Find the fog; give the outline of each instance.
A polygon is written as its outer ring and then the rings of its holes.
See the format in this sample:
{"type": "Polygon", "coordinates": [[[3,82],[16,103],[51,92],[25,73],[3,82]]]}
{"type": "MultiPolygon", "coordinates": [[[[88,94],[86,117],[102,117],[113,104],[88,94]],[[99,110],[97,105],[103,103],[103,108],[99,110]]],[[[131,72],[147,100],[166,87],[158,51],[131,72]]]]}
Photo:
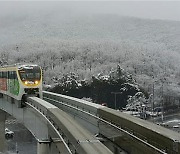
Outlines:
{"type": "Polygon", "coordinates": [[[40,12],[50,13],[51,12],[62,13],[68,15],[76,13],[76,14],[80,14],[84,15],[89,14],[117,14],[123,16],[132,16],[142,18],[158,19],[167,20],[173,20],[180,21],[180,1],[65,1],[30,1],[0,1],[0,17],[5,17],[8,15],[18,15],[29,14],[27,15],[37,14],[40,12]]]}

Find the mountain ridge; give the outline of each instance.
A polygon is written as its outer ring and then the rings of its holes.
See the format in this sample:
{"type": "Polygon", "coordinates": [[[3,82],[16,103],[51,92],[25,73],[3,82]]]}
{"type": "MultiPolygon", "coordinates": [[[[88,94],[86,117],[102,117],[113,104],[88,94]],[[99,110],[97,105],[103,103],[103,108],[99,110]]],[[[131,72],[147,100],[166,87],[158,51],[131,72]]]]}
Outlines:
{"type": "Polygon", "coordinates": [[[168,48],[175,50],[179,52],[180,47],[179,43],[180,37],[180,21],[172,21],[145,19],[138,18],[132,17],[127,17],[115,15],[95,15],[83,16],[71,15],[67,18],[62,15],[58,15],[54,13],[55,14],[49,15],[38,15],[34,17],[22,15],[22,16],[10,19],[6,21],[7,23],[0,24],[0,32],[3,37],[0,38],[1,45],[8,43],[3,40],[9,39],[8,44],[12,42],[15,43],[17,39],[19,44],[21,41],[35,39],[39,38],[44,39],[44,38],[53,37],[58,39],[62,39],[66,40],[71,39],[102,40],[127,40],[139,43],[162,43],[168,48]]]}

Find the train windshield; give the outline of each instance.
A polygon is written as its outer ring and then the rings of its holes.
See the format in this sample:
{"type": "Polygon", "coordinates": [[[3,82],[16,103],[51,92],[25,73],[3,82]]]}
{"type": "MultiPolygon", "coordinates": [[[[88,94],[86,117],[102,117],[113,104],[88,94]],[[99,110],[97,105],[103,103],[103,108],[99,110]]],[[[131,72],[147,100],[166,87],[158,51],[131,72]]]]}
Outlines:
{"type": "Polygon", "coordinates": [[[36,66],[37,67],[26,67],[28,68],[25,67],[20,69],[19,72],[20,77],[22,81],[29,80],[40,80],[41,76],[41,72],[40,67],[36,66]]]}

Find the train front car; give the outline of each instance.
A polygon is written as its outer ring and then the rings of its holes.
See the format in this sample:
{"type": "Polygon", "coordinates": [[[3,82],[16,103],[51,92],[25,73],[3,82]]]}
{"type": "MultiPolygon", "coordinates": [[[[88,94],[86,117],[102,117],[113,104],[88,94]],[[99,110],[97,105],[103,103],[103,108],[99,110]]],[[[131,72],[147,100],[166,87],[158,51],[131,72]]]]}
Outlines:
{"type": "Polygon", "coordinates": [[[22,100],[26,100],[26,97],[29,96],[36,96],[42,98],[42,72],[41,68],[37,65],[22,65],[17,67],[18,74],[20,81],[20,91],[19,96],[21,96],[22,100]]]}

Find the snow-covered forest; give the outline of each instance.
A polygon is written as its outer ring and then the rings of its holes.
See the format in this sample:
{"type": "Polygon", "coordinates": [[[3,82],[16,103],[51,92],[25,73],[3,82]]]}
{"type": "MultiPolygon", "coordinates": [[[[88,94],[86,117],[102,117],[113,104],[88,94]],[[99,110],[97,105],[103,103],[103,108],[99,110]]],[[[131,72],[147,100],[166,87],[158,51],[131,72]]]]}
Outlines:
{"type": "MultiPolygon", "coordinates": [[[[41,9],[39,12],[34,11],[31,15],[27,14],[18,14],[0,16],[1,20],[0,25],[0,61],[1,65],[26,62],[39,64],[44,69],[44,78],[45,84],[50,84],[54,86],[61,85],[64,78],[70,74],[74,76],[74,80],[78,80],[78,83],[87,82],[93,82],[93,77],[97,79],[103,78],[103,81],[111,76],[112,72],[116,72],[119,65],[127,74],[130,74],[134,84],[138,85],[149,96],[154,93],[155,102],[160,103],[163,97],[168,97],[179,98],[180,92],[180,42],[180,22],[174,21],[143,19],[132,17],[123,17],[118,15],[108,14],[93,14],[89,15],[75,14],[67,14],[66,10],[62,10],[57,14],[56,10],[48,10],[44,13],[41,9]]],[[[120,91],[121,87],[115,91],[120,91]]]]}

